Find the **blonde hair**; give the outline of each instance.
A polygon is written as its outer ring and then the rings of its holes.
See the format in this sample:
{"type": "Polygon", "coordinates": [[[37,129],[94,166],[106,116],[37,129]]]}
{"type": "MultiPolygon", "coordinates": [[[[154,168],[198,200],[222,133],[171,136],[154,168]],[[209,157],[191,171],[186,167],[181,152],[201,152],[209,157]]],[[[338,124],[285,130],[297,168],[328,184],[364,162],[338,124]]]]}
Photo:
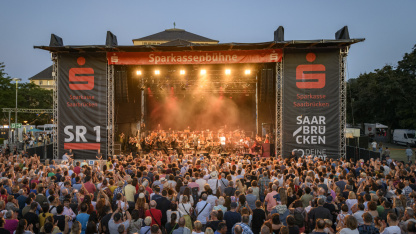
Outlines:
{"type": "Polygon", "coordinates": [[[348,199],[356,199],[356,194],[352,191],[350,191],[348,197],[348,199]]]}
{"type": "Polygon", "coordinates": [[[201,222],[197,220],[197,221],[194,222],[194,225],[195,231],[201,231],[202,227],[202,223],[201,222]]]}
{"type": "Polygon", "coordinates": [[[279,192],[278,192],[280,195],[281,203],[284,205],[288,204],[287,203],[287,192],[285,188],[281,187],[280,189],[279,187],[279,192]]]}
{"type": "Polygon", "coordinates": [[[72,225],[71,232],[69,233],[74,234],[80,234],[82,230],[81,229],[81,225],[79,221],[74,221],[72,225]]]}
{"type": "Polygon", "coordinates": [[[209,227],[207,228],[206,229],[204,233],[207,234],[214,234],[214,231],[209,227]]]}

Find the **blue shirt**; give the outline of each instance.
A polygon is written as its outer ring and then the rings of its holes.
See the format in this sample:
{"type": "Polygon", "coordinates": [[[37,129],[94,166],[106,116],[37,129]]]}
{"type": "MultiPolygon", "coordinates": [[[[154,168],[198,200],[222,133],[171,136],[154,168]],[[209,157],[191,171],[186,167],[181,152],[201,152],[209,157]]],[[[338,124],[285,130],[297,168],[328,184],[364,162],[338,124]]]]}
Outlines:
{"type": "Polygon", "coordinates": [[[87,226],[90,215],[86,213],[81,213],[76,216],[76,220],[79,221],[82,227],[82,229],[81,234],[85,234],[85,233],[87,226]]]}

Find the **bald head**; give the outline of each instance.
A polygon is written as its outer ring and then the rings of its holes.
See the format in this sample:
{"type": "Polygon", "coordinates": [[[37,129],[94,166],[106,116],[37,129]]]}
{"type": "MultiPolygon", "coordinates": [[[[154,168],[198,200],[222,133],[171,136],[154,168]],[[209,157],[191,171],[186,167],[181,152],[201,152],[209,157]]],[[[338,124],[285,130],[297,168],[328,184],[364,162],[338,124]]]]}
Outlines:
{"type": "Polygon", "coordinates": [[[153,201],[150,201],[149,205],[151,208],[155,208],[157,204],[156,201],[152,200],[153,201]]]}

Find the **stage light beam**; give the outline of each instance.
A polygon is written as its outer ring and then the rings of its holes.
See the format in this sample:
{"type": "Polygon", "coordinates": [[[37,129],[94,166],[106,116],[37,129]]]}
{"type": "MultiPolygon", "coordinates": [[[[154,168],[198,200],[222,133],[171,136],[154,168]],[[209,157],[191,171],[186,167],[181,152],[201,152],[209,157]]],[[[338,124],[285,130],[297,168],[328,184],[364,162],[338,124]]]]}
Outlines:
{"type": "Polygon", "coordinates": [[[250,75],[251,74],[251,70],[250,69],[246,69],[245,71],[245,75],[250,75]]]}
{"type": "Polygon", "coordinates": [[[230,69],[226,69],[225,72],[226,75],[230,75],[231,74],[231,70],[230,69]]]}

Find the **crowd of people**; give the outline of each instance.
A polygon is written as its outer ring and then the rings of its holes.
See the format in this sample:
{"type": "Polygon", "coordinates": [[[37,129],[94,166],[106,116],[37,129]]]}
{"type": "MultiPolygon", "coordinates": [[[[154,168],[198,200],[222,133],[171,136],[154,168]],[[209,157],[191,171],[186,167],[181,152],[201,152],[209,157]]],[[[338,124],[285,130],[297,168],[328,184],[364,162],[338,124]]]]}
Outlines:
{"type": "MultiPolygon", "coordinates": [[[[28,234],[33,233],[115,234],[122,233],[161,234],[239,234],[346,233],[416,233],[415,205],[414,201],[416,197],[415,167],[413,163],[400,162],[389,158],[355,162],[342,159],[323,159],[315,157],[267,158],[233,155],[224,157],[217,155],[206,156],[195,154],[184,155],[155,153],[136,155],[119,155],[105,159],[99,158],[90,166],[86,161],[72,160],[46,161],[42,163],[36,155],[4,153],[0,154],[0,233],[28,234]]],[[[81,157],[75,153],[75,158],[81,157]]]]}

